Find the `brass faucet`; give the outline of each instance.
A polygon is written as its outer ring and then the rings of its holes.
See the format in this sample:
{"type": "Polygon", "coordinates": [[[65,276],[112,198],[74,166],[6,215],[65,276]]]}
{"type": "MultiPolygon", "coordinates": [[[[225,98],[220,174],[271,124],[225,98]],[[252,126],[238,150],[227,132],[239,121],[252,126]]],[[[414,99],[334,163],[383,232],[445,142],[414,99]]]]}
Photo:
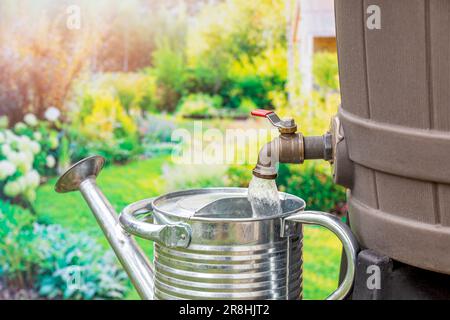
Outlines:
{"type": "Polygon", "coordinates": [[[253,175],[260,178],[267,179],[275,179],[277,176],[277,165],[280,163],[302,164],[306,159],[323,159],[332,162],[333,156],[333,141],[332,134],[328,132],[321,136],[312,136],[306,137],[297,131],[297,126],[293,118],[280,119],[274,111],[258,109],[251,112],[251,115],[266,118],[270,121],[272,125],[278,128],[280,136],[269,142],[262,147],[258,156],[258,161],[253,171],[253,175]]]}

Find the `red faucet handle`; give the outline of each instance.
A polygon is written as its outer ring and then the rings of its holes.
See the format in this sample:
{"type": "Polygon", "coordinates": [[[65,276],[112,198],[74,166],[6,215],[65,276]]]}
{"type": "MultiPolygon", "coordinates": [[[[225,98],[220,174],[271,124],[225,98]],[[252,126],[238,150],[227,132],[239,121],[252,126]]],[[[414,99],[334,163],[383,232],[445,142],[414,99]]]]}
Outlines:
{"type": "Polygon", "coordinates": [[[293,118],[290,118],[285,120],[281,120],[275,112],[271,110],[257,109],[251,112],[251,116],[263,117],[267,118],[271,123],[271,124],[279,129],[281,133],[295,133],[297,129],[297,126],[293,118]]]}
{"type": "Polygon", "coordinates": [[[275,112],[271,110],[258,109],[251,111],[251,113],[252,116],[262,117],[266,117],[270,114],[274,113],[275,112]]]}

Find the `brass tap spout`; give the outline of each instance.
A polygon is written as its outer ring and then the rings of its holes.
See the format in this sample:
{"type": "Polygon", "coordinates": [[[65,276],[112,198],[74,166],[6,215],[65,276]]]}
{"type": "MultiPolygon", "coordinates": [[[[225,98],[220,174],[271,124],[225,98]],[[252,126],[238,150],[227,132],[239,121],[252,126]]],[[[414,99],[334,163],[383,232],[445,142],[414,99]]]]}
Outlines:
{"type": "Polygon", "coordinates": [[[333,156],[332,151],[332,138],[330,133],[320,136],[304,137],[301,133],[297,133],[297,126],[292,118],[281,120],[273,111],[265,110],[256,110],[251,113],[253,116],[266,117],[274,126],[278,128],[281,135],[263,146],[259,152],[257,164],[253,170],[253,175],[265,179],[276,179],[279,163],[285,163],[300,164],[309,159],[318,159],[331,160],[333,156]]]}

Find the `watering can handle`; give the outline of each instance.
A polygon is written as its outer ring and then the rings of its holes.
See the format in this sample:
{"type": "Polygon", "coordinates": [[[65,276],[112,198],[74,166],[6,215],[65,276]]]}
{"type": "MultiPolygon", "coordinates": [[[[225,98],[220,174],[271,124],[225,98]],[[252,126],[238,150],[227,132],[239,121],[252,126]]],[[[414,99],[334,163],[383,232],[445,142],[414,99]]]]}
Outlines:
{"type": "Polygon", "coordinates": [[[119,221],[124,230],[133,235],[146,239],[151,240],[170,248],[187,248],[191,239],[191,233],[190,226],[184,223],[170,224],[164,224],[160,225],[139,220],[138,216],[144,213],[152,212],[152,202],[155,198],[141,200],[129,205],[123,209],[119,217],[119,221]]]}
{"type": "Polygon", "coordinates": [[[327,213],[316,211],[304,211],[288,217],[284,219],[283,230],[290,227],[285,222],[290,221],[297,223],[317,225],[323,226],[333,232],[339,239],[342,243],[347,261],[347,265],[345,277],[340,285],[332,294],[327,297],[327,300],[341,300],[345,298],[351,289],[354,279],[355,273],[356,257],[359,247],[355,237],[348,226],[340,221],[337,217],[327,213]]]}

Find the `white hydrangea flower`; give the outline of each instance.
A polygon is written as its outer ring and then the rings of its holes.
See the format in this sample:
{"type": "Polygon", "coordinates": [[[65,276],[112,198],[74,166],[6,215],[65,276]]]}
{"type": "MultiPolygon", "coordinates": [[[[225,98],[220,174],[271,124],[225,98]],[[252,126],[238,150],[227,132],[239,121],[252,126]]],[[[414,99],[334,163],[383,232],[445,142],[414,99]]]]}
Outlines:
{"type": "Polygon", "coordinates": [[[60,116],[60,112],[57,108],[52,106],[47,109],[44,115],[44,116],[48,121],[53,122],[57,121],[60,116]]]}
{"type": "Polygon", "coordinates": [[[17,183],[20,190],[20,194],[21,193],[28,187],[28,182],[26,176],[22,176],[20,177],[16,180],[16,184],[17,183]]]}
{"type": "Polygon", "coordinates": [[[17,168],[17,169],[23,173],[27,172],[31,170],[33,159],[33,155],[29,152],[24,151],[22,152],[11,152],[8,156],[7,154],[7,159],[14,164],[17,168]]]}
{"type": "Polygon", "coordinates": [[[42,139],[42,134],[39,132],[37,131],[33,133],[33,136],[34,140],[39,141],[43,140],[42,139]]]}
{"type": "Polygon", "coordinates": [[[55,159],[52,155],[48,155],[46,158],[46,164],[48,168],[54,168],[55,164],[56,164],[56,160],[55,159]]]}
{"type": "Polygon", "coordinates": [[[6,130],[5,132],[6,140],[7,142],[11,142],[16,140],[17,138],[17,136],[10,130],[6,130]]]}
{"type": "Polygon", "coordinates": [[[26,128],[26,126],[23,122],[20,122],[16,123],[14,127],[16,131],[21,131],[26,128]]]}
{"type": "Polygon", "coordinates": [[[30,150],[35,154],[39,153],[41,151],[41,147],[40,144],[35,141],[31,141],[29,145],[30,146],[30,150]]]}
{"type": "Polygon", "coordinates": [[[6,134],[2,132],[0,132],[0,144],[2,144],[6,142],[6,134]]]}
{"type": "Polygon", "coordinates": [[[11,181],[7,183],[6,183],[4,187],[3,192],[6,196],[13,198],[20,194],[21,192],[21,187],[17,181],[11,181]]]}
{"type": "Polygon", "coordinates": [[[36,116],[33,114],[29,113],[24,116],[24,122],[30,126],[34,127],[35,126],[38,124],[38,120],[36,116]]]}
{"type": "Polygon", "coordinates": [[[12,163],[6,160],[2,160],[1,162],[0,160],[0,181],[1,181],[5,179],[10,176],[11,176],[15,173],[17,169],[15,165],[12,163]]]}
{"type": "Polygon", "coordinates": [[[30,170],[24,177],[26,182],[26,186],[34,189],[38,187],[40,182],[40,178],[39,173],[35,170],[30,170]]]}
{"type": "Polygon", "coordinates": [[[4,156],[8,157],[12,152],[11,146],[8,144],[3,144],[1,148],[1,151],[4,156]]]}
{"type": "Polygon", "coordinates": [[[21,151],[31,151],[31,140],[26,136],[21,136],[16,140],[17,142],[18,150],[21,151]]]}
{"type": "Polygon", "coordinates": [[[2,148],[2,153],[6,156],[7,160],[11,162],[12,163],[17,166],[17,163],[21,161],[19,160],[18,159],[18,153],[11,150],[11,149],[8,144],[3,146],[8,146],[8,148],[2,148]]]}

